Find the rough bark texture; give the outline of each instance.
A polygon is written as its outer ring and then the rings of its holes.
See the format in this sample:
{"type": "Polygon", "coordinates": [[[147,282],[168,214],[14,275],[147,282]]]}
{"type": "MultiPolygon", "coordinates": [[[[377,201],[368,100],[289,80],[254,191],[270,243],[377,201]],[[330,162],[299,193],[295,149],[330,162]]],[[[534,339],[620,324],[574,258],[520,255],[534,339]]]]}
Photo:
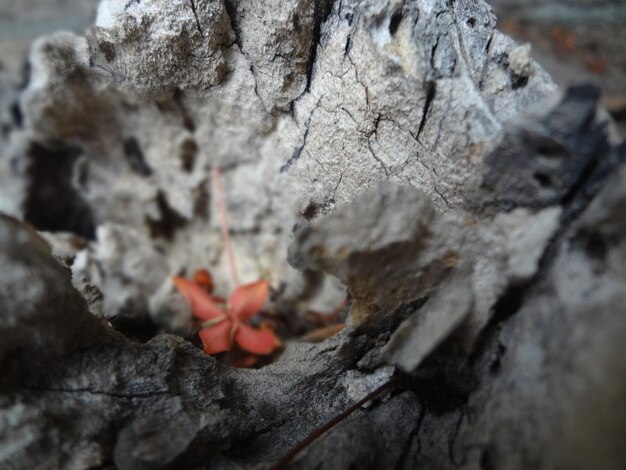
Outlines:
{"type": "Polygon", "coordinates": [[[340,1],[102,0],[95,25],[82,36],[62,32],[39,40],[32,46],[30,79],[20,95],[20,120],[7,120],[0,147],[0,209],[13,216],[0,218],[0,466],[8,468],[234,468],[262,466],[276,460],[310,432],[398,373],[401,378],[388,394],[353,415],[301,453],[293,468],[622,468],[626,463],[621,439],[626,431],[623,339],[626,329],[623,294],[626,260],[626,147],[608,139],[608,122],[596,89],[582,85],[559,94],[549,76],[529,58],[527,49],[495,30],[495,16],[482,0],[340,1]],[[194,347],[190,313],[171,285],[170,276],[209,266],[223,295],[229,287],[209,173],[217,165],[223,170],[235,252],[244,282],[266,277],[273,287],[272,308],[298,315],[310,308],[329,312],[342,302],[345,285],[353,296],[348,328],[319,344],[288,342],[282,358],[259,370],[231,369],[194,347]]]}

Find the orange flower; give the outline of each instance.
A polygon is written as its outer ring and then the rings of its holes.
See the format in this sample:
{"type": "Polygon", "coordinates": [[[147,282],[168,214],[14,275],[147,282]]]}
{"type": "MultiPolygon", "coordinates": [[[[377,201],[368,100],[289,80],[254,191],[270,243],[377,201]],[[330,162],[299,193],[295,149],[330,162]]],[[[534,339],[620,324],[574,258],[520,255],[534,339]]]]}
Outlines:
{"type": "Polygon", "coordinates": [[[199,333],[206,353],[213,354],[231,350],[235,343],[242,349],[253,354],[269,354],[281,343],[272,331],[254,329],[247,324],[250,318],[257,314],[264,304],[268,296],[269,288],[267,281],[259,281],[239,287],[233,292],[224,308],[218,305],[223,302],[220,298],[213,297],[197,284],[179,276],[174,276],[173,281],[175,285],[188,302],[194,315],[204,321],[202,329],[199,333]]]}

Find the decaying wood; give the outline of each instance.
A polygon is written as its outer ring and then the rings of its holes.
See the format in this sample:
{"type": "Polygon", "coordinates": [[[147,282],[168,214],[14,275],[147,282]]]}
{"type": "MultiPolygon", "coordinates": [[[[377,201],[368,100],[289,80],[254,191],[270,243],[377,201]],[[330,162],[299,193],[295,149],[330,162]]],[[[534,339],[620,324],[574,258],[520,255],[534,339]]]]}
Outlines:
{"type": "Polygon", "coordinates": [[[304,448],[290,465],[294,468],[622,468],[626,463],[623,447],[626,362],[622,354],[626,323],[623,287],[626,281],[626,147],[609,139],[609,124],[595,88],[583,85],[560,92],[528,52],[495,29],[495,16],[482,0],[340,1],[102,0],[95,26],[82,37],[63,32],[38,40],[31,53],[32,76],[20,99],[24,126],[7,130],[0,153],[0,208],[11,215],[0,217],[0,468],[119,468],[123,469],[262,468],[271,465],[310,434],[395,377],[399,384],[351,414],[304,448]],[[231,289],[210,175],[222,168],[233,247],[243,283],[266,277],[273,287],[272,309],[280,312],[335,311],[349,289],[352,299],[347,328],[316,345],[289,340],[278,361],[258,370],[232,369],[195,347],[191,315],[169,279],[207,266],[223,292],[231,289]]]}

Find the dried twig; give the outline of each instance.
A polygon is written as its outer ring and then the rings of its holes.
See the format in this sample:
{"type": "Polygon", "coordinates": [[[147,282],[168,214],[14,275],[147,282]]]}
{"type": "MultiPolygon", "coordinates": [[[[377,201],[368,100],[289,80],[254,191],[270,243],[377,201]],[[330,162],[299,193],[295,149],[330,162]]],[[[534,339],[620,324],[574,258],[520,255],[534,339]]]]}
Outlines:
{"type": "Polygon", "coordinates": [[[382,385],[346,410],[312,432],[302,441],[269,468],[268,470],[280,470],[286,467],[291,461],[297,455],[309,445],[323,434],[338,424],[366,403],[372,400],[397,382],[398,377],[394,377],[382,385]]]}
{"type": "Polygon", "coordinates": [[[219,167],[215,167],[213,170],[213,180],[214,192],[219,213],[221,231],[230,271],[231,280],[235,289],[240,285],[235,262],[235,259],[230,238],[227,212],[224,197],[224,192],[221,177],[221,171],[219,167]]]}

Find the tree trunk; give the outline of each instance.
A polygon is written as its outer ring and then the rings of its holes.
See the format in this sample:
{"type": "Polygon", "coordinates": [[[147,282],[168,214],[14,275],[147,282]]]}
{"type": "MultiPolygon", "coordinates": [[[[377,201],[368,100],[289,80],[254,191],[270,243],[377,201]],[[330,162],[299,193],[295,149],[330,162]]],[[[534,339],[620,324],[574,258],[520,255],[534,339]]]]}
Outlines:
{"type": "Polygon", "coordinates": [[[356,1],[102,0],[95,25],[82,36],[62,32],[38,40],[32,47],[30,80],[19,96],[22,121],[8,125],[0,143],[0,209],[9,214],[0,218],[0,466],[4,468],[119,468],[123,469],[262,468],[275,462],[309,434],[390,380],[388,388],[305,448],[287,465],[297,468],[623,468],[626,388],[624,285],[626,281],[626,146],[610,138],[611,125],[594,86],[580,85],[561,92],[524,47],[496,30],[492,9],[480,0],[356,1]],[[350,292],[347,328],[318,344],[301,342],[295,328],[285,328],[284,353],[259,370],[232,368],[199,349],[190,312],[170,280],[207,266],[223,296],[231,289],[210,174],[218,166],[222,171],[237,267],[244,283],[266,278],[272,286],[270,310],[291,325],[310,310],[332,312],[350,292]]]}

